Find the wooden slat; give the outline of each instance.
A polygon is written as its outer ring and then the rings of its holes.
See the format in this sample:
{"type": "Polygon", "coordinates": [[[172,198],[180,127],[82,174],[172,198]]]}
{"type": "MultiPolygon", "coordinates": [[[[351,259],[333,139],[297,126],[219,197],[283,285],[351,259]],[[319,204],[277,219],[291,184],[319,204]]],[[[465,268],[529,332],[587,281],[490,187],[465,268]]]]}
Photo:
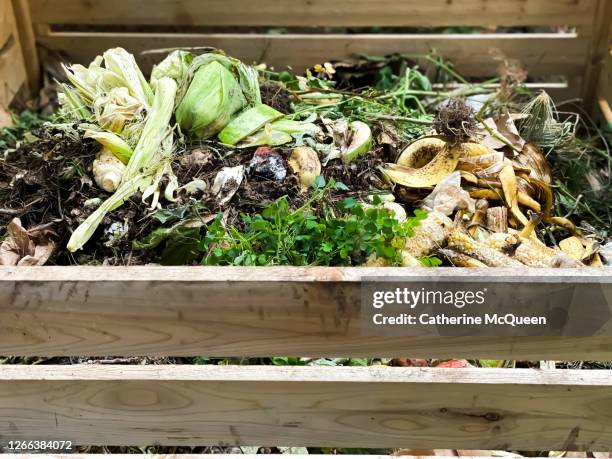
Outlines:
{"type": "MultiPolygon", "coordinates": [[[[278,459],[278,454],[223,454],[151,454],[147,455],[147,459],[278,459]]],[[[456,458],[457,456],[444,455],[428,456],[367,454],[360,455],[342,454],[342,459],[445,459],[456,458]]],[[[49,454],[37,453],[30,456],[34,459],[100,459],[99,455],[91,454],[49,454]]],[[[322,454],[291,454],[291,459],[330,459],[330,455],[322,454]]],[[[105,454],[103,459],[134,459],[134,454],[105,454]]],[[[481,455],[475,456],[464,455],[460,456],[465,459],[499,459],[500,456],[485,455],[492,452],[485,452],[481,455]]],[[[3,454],[3,459],[25,459],[23,454],[10,454],[3,454]]],[[[507,459],[514,457],[508,453],[503,455],[507,459]]],[[[474,454],[477,451],[469,451],[474,454]]],[[[516,455],[517,459],[522,456],[516,455]]]]}
{"type": "Polygon", "coordinates": [[[0,0],[0,107],[8,107],[25,82],[27,78],[21,46],[16,24],[14,12],[12,7],[11,0],[0,0]]]}
{"type": "Polygon", "coordinates": [[[585,107],[591,112],[595,111],[600,80],[605,66],[610,56],[610,49],[612,37],[612,2],[608,0],[596,0],[597,9],[591,27],[592,35],[588,53],[589,58],[584,72],[585,76],[584,81],[583,95],[585,107]]]}
{"type": "MultiPolygon", "coordinates": [[[[507,34],[485,35],[481,34],[459,35],[438,34],[432,35],[318,35],[302,34],[280,35],[252,34],[186,34],[102,33],[59,32],[41,36],[37,39],[45,47],[61,51],[72,61],[83,64],[89,63],[96,55],[113,46],[122,46],[135,54],[152,49],[175,47],[208,46],[217,47],[247,62],[264,62],[281,69],[288,65],[301,72],[306,68],[325,61],[350,59],[356,54],[367,54],[382,55],[396,52],[410,54],[425,54],[434,49],[454,62],[459,72],[468,77],[496,75],[500,63],[492,55],[501,53],[508,58],[518,59],[533,76],[579,75],[583,73],[588,40],[572,34],[507,34]]],[[[148,54],[139,58],[146,72],[161,58],[160,54],[148,54]]]]}
{"type": "Polygon", "coordinates": [[[15,14],[16,24],[23,56],[23,61],[26,69],[29,95],[34,96],[39,90],[41,83],[40,63],[36,46],[36,40],[33,28],[29,5],[27,0],[13,0],[13,7],[15,14]]]}
{"type": "Polygon", "coordinates": [[[577,25],[590,24],[593,11],[593,0],[429,0],[424,2],[420,0],[261,0],[213,0],[204,2],[199,0],[103,0],[30,0],[35,23],[84,24],[144,24],[165,25],[296,26],[413,26],[417,27],[465,25],[472,26],[506,25],[577,25]]]}
{"type": "Polygon", "coordinates": [[[0,367],[0,439],[71,439],[79,444],[120,444],[209,445],[213,444],[330,446],[341,447],[432,448],[609,451],[612,447],[612,372],[592,370],[534,370],[353,367],[117,366],[78,365],[74,366],[9,366],[0,367]]]}
{"type": "Polygon", "coordinates": [[[565,270],[523,269],[519,270],[489,269],[436,268],[432,270],[400,268],[247,268],[193,267],[172,268],[152,267],[62,267],[20,268],[0,267],[0,355],[45,356],[81,355],[230,356],[268,356],[273,355],[379,357],[434,357],[499,358],[541,360],[612,360],[612,337],[603,336],[578,338],[564,337],[363,337],[360,322],[360,280],[362,276],[401,276],[407,278],[428,275],[447,277],[465,276],[486,281],[508,276],[529,280],[544,277],[552,282],[580,282],[596,276],[610,275],[607,269],[565,270]]]}
{"type": "Polygon", "coordinates": [[[0,0],[0,48],[6,43],[11,36],[14,29],[15,20],[11,6],[10,0],[0,0]]]}

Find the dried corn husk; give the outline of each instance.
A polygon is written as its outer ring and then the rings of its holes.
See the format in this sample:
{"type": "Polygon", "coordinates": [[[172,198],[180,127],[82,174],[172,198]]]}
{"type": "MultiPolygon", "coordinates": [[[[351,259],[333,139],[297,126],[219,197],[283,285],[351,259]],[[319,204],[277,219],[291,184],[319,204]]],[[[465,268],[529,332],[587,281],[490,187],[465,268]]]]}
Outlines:
{"type": "Polygon", "coordinates": [[[459,267],[484,268],[488,266],[476,259],[468,256],[464,254],[450,249],[447,248],[443,249],[439,249],[438,254],[448,260],[454,267],[459,267]]]}
{"type": "Polygon", "coordinates": [[[461,253],[477,260],[490,267],[520,267],[524,266],[521,262],[508,256],[501,252],[475,240],[465,233],[454,231],[448,237],[447,248],[461,253]]]}
{"type": "Polygon", "coordinates": [[[508,228],[508,216],[506,207],[497,206],[495,207],[491,207],[487,209],[486,224],[487,228],[492,232],[498,232],[503,233],[507,232],[508,228]]]}
{"type": "Polygon", "coordinates": [[[439,212],[432,211],[428,213],[427,217],[414,229],[414,235],[406,239],[405,247],[402,253],[404,266],[420,266],[418,258],[429,254],[443,246],[454,225],[451,219],[439,212]]]}

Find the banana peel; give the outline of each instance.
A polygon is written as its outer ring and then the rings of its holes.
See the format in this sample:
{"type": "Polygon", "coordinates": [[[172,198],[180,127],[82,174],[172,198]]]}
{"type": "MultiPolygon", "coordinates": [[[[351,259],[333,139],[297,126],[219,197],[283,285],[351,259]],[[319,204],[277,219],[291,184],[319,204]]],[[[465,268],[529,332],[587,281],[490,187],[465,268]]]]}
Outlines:
{"type": "Polygon", "coordinates": [[[441,137],[428,137],[416,141],[405,149],[398,159],[397,164],[389,163],[383,168],[383,172],[393,183],[412,188],[429,188],[434,186],[456,169],[462,152],[461,148],[457,146],[452,146],[441,137]]]}
{"type": "Polygon", "coordinates": [[[517,180],[512,163],[506,159],[505,164],[499,174],[499,178],[501,182],[505,200],[512,213],[515,217],[522,225],[526,225],[529,221],[519,207],[518,188],[517,180]]]}

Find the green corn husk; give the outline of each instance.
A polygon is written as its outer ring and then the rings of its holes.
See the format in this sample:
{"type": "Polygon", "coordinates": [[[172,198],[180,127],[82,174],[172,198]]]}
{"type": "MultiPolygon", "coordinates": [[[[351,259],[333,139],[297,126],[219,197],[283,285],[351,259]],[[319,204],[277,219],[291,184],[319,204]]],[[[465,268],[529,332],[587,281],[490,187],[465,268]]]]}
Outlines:
{"type": "Polygon", "coordinates": [[[115,156],[125,164],[127,165],[133,153],[132,148],[120,137],[116,134],[106,131],[103,132],[91,130],[86,130],[82,138],[92,138],[112,152],[115,156]]]}
{"type": "Polygon", "coordinates": [[[283,116],[282,113],[267,105],[263,104],[259,104],[244,111],[230,122],[219,134],[218,137],[221,142],[228,145],[235,145],[246,137],[252,134],[261,128],[266,124],[271,122],[283,116]]]}
{"type": "Polygon", "coordinates": [[[230,122],[232,115],[246,107],[261,104],[261,98],[257,71],[253,68],[244,64],[240,61],[218,53],[208,53],[195,57],[179,89],[178,103],[175,115],[180,128],[193,137],[203,139],[208,138],[218,133],[230,122]]]}
{"type": "Polygon", "coordinates": [[[107,213],[119,207],[138,191],[144,191],[153,186],[160,170],[167,170],[168,161],[172,158],[167,143],[172,131],[169,125],[173,110],[177,88],[177,82],[171,78],[161,78],[158,82],[151,108],[145,122],[140,139],[128,163],[123,175],[121,184],[114,194],[109,198],[80,225],[72,235],[67,246],[68,250],[73,252],[82,248],[85,243],[89,240],[107,213]]]}

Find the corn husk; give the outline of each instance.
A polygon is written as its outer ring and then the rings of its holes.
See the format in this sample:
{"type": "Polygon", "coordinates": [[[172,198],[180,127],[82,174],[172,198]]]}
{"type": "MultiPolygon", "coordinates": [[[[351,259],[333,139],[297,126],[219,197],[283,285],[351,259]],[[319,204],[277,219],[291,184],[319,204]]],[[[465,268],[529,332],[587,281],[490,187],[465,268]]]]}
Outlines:
{"type": "Polygon", "coordinates": [[[58,101],[60,106],[58,113],[61,119],[63,119],[74,122],[80,122],[86,120],[91,120],[93,116],[90,109],[90,105],[86,103],[77,89],[70,85],[63,83],[59,83],[58,88],[58,101]]]}
{"type": "MultiPolygon", "coordinates": [[[[108,49],[102,56],[97,56],[87,68],[81,65],[63,66],[64,70],[71,85],[62,84],[58,95],[61,106],[60,114],[66,121],[75,122],[86,121],[95,125],[95,130],[111,132],[115,134],[132,149],[136,146],[144,125],[145,112],[150,108],[153,97],[153,92],[136,63],[134,56],[121,48],[108,49]]],[[[111,141],[108,145],[116,154],[122,148],[114,149],[111,141]]],[[[119,154],[120,159],[126,159],[119,154]]]]}
{"type": "Polygon", "coordinates": [[[128,163],[133,153],[133,151],[129,144],[116,134],[109,132],[102,132],[90,130],[86,130],[83,136],[85,138],[90,138],[94,139],[113,154],[126,165],[128,163]]]}
{"type": "Polygon", "coordinates": [[[160,169],[166,171],[170,156],[167,148],[172,131],[169,125],[172,114],[177,88],[177,83],[172,78],[163,78],[158,81],[155,96],[144,126],[141,137],[128,163],[120,185],[113,195],[108,199],[97,209],[74,231],[67,245],[68,250],[73,252],[82,248],[85,243],[89,240],[107,213],[119,207],[138,191],[144,191],[155,185],[155,181],[159,176],[160,169]]]}
{"type": "Polygon", "coordinates": [[[187,51],[179,50],[175,50],[168,55],[163,61],[153,67],[151,74],[151,86],[155,89],[159,80],[164,77],[170,77],[180,83],[186,78],[190,66],[193,61],[193,55],[187,51]]]}

